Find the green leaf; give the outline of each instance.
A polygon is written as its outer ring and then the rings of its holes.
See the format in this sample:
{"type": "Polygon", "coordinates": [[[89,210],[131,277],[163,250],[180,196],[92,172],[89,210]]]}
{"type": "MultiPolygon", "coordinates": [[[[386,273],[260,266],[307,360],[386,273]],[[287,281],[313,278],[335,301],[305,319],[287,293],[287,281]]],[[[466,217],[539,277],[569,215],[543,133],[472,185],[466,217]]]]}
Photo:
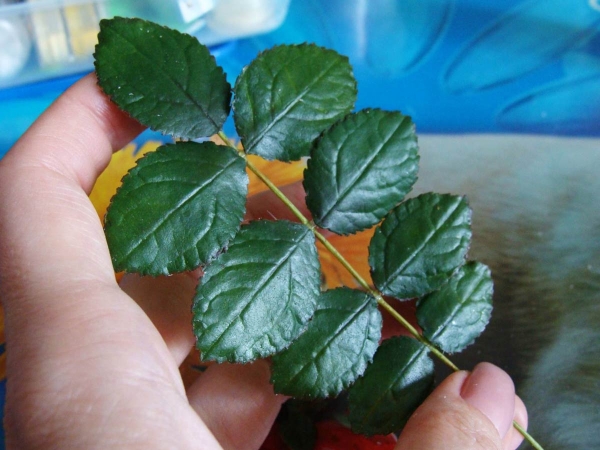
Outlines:
{"type": "Polygon", "coordinates": [[[369,261],[374,282],[382,293],[401,299],[419,297],[439,288],[455,270],[463,264],[470,243],[471,235],[470,223],[471,211],[464,197],[429,193],[406,201],[390,212],[376,231],[369,246],[369,261]]]}
{"type": "Polygon", "coordinates": [[[305,226],[285,221],[257,221],[244,226],[229,246],[228,251],[208,266],[197,292],[193,308],[194,314],[193,325],[198,347],[203,360],[246,362],[271,355],[289,346],[305,329],[316,308],[320,285],[320,268],[313,233],[305,226]]]}
{"type": "Polygon", "coordinates": [[[194,139],[211,135],[219,131],[230,111],[231,89],[224,73],[206,47],[198,42],[196,38],[145,20],[118,18],[100,21],[100,31],[95,53],[95,66],[99,84],[117,105],[143,124],[157,131],[187,139],[194,139]]]}
{"type": "Polygon", "coordinates": [[[189,142],[162,146],[155,152],[148,153],[125,177],[108,210],[105,221],[105,231],[115,270],[154,275],[167,274],[194,269],[212,258],[236,233],[244,216],[248,182],[244,161],[234,150],[208,142],[200,143],[189,142]]]}
{"type": "Polygon", "coordinates": [[[417,320],[427,338],[442,350],[449,353],[461,351],[475,340],[487,326],[491,315],[492,306],[493,283],[489,268],[483,264],[476,262],[470,262],[464,266],[439,290],[420,299],[417,305],[417,320]]]}
{"type": "Polygon", "coordinates": [[[353,432],[369,435],[397,432],[406,422],[414,411],[425,399],[433,388],[434,370],[433,362],[428,355],[428,350],[424,345],[412,338],[402,336],[392,338],[383,342],[374,357],[373,363],[369,365],[365,373],[349,390],[349,418],[353,432]]]}
{"type": "Polygon", "coordinates": [[[418,165],[418,150],[414,124],[411,119],[398,112],[388,112],[376,109],[362,111],[348,116],[326,131],[313,149],[304,176],[304,185],[307,195],[307,205],[317,225],[340,234],[354,233],[375,225],[408,193],[417,179],[418,165]]]}
{"type": "Polygon", "coordinates": [[[276,392],[302,398],[316,398],[336,395],[352,383],[362,374],[377,348],[381,333],[382,319],[374,298],[363,292],[346,288],[340,288],[322,293],[316,312],[307,329],[289,348],[274,356],[272,360],[272,382],[276,392]]]}
{"type": "Polygon", "coordinates": [[[259,155],[270,160],[276,159],[284,161],[296,160],[308,155],[313,141],[325,129],[352,110],[357,95],[356,84],[348,59],[330,50],[307,44],[277,46],[260,54],[239,76],[234,87],[234,118],[237,131],[242,140],[246,152],[259,155]]]}

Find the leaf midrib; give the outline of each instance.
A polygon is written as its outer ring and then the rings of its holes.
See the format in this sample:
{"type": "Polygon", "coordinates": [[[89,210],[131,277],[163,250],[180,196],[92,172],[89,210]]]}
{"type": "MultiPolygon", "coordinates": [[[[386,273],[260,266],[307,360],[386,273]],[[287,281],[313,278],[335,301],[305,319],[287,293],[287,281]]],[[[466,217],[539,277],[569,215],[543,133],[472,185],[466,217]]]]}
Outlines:
{"type": "Polygon", "coordinates": [[[371,404],[371,407],[367,409],[367,413],[363,414],[360,423],[363,427],[367,422],[367,418],[373,415],[373,413],[382,402],[384,402],[386,395],[389,391],[394,398],[394,393],[393,389],[399,379],[401,379],[407,371],[411,368],[415,361],[422,357],[422,353],[428,349],[424,346],[421,346],[421,348],[415,352],[408,362],[398,374],[393,378],[391,383],[388,383],[389,389],[379,391],[383,393],[371,404]]]}
{"type": "Polygon", "coordinates": [[[237,162],[237,157],[235,157],[230,160],[228,164],[222,168],[219,172],[215,173],[211,178],[203,182],[204,183],[193,190],[170,209],[162,220],[157,223],[134,243],[121,258],[123,261],[127,260],[136,249],[141,245],[169,220],[171,216],[188,203],[191,199],[199,194],[203,190],[208,187],[211,187],[212,182],[227,171],[227,169],[237,162]]]}
{"type": "Polygon", "coordinates": [[[437,329],[430,339],[431,341],[435,341],[445,330],[448,325],[468,304],[479,303],[483,302],[481,300],[473,302],[469,301],[472,294],[477,290],[484,280],[478,280],[478,283],[473,283],[474,287],[471,289],[462,297],[458,294],[459,301],[452,310],[451,313],[437,329]]]}
{"type": "MultiPolygon", "coordinates": [[[[318,77],[314,79],[293,99],[288,103],[280,113],[276,115],[274,119],[270,121],[268,125],[246,145],[246,152],[251,152],[272,128],[276,126],[279,122],[296,104],[300,102],[313,86],[323,78],[335,66],[340,62],[336,60],[320,73],[318,77]]],[[[252,108],[252,102],[250,101],[251,106],[252,108]]]]}
{"type": "MultiPolygon", "coordinates": [[[[160,73],[173,83],[193,105],[196,106],[215,128],[218,130],[219,126],[207,112],[203,106],[194,99],[178,81],[171,76],[169,72],[160,69],[160,73]]],[[[116,30],[112,30],[115,34],[132,47],[140,55],[146,59],[148,63],[155,66],[159,69],[162,68],[160,64],[156,65],[153,59],[147,55],[130,40],[116,30]]],[[[186,54],[186,65],[189,73],[189,66],[186,54]]],[[[191,76],[188,72],[188,77],[191,76]]]]}
{"type": "Polygon", "coordinates": [[[229,322],[225,328],[214,342],[208,348],[204,349],[205,354],[210,354],[214,348],[218,345],[228,332],[234,323],[238,322],[243,315],[252,304],[256,298],[256,293],[263,290],[264,286],[284,265],[293,255],[297,251],[300,249],[300,244],[308,232],[307,228],[305,233],[295,241],[296,245],[295,245],[273,265],[273,269],[268,272],[255,284],[255,288],[251,291],[251,298],[246,303],[242,309],[233,320],[229,322]]]}
{"type": "MultiPolygon", "coordinates": [[[[313,358],[305,364],[301,366],[299,370],[290,378],[287,384],[290,384],[299,377],[312,362],[318,360],[320,355],[326,350],[333,341],[339,338],[341,334],[359,318],[361,313],[368,307],[370,302],[367,299],[362,306],[351,315],[335,329],[333,334],[329,336],[329,338],[322,342],[321,347],[313,358]]],[[[368,336],[365,335],[364,343],[368,336]]]]}
{"type": "Polygon", "coordinates": [[[399,274],[409,265],[440,230],[441,226],[445,224],[456,211],[459,207],[462,201],[459,197],[456,202],[453,209],[448,211],[438,222],[435,227],[434,230],[429,233],[422,242],[409,256],[390,276],[386,277],[386,281],[381,288],[387,289],[392,282],[395,281],[399,274]]]}
{"type": "MultiPolygon", "coordinates": [[[[322,216],[321,221],[325,223],[330,214],[334,211],[335,208],[343,203],[346,197],[356,186],[357,180],[360,180],[368,169],[373,165],[380,155],[380,153],[403,124],[404,120],[401,120],[395,127],[393,131],[389,134],[367,160],[359,172],[356,172],[354,177],[348,182],[344,186],[341,193],[337,195],[337,200],[331,204],[329,208],[322,216]]],[[[339,149],[336,155],[336,162],[334,166],[337,172],[339,158],[341,153],[341,149],[339,149]]],[[[410,155],[407,154],[405,158],[395,165],[403,165],[410,155]]],[[[335,182],[338,184],[336,191],[339,193],[339,183],[335,182]]]]}

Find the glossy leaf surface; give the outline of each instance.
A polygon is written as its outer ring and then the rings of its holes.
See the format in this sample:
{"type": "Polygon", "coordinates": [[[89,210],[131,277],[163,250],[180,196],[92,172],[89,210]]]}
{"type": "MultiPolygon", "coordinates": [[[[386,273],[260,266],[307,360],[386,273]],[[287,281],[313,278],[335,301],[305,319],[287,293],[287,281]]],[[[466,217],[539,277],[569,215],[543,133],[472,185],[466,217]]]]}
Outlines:
{"type": "Polygon", "coordinates": [[[381,334],[382,319],[377,307],[375,299],[363,292],[346,288],[340,288],[322,293],[314,318],[309,323],[307,330],[287,349],[272,358],[272,382],[276,392],[303,398],[312,398],[334,396],[350,385],[358,376],[362,374],[376,351],[381,334]]]}
{"type": "Polygon", "coordinates": [[[244,216],[248,182],[244,161],[230,148],[218,146],[211,142],[199,143],[189,142],[166,145],[147,155],[126,175],[108,210],[105,221],[105,231],[115,270],[154,275],[167,274],[194,269],[212,258],[236,233],[244,216]],[[221,195],[227,189],[228,195],[221,195]]]}
{"type": "Polygon", "coordinates": [[[363,377],[358,380],[349,390],[349,418],[353,431],[367,435],[392,433],[398,431],[427,396],[433,387],[434,369],[433,362],[428,355],[428,350],[424,345],[412,338],[401,336],[385,340],[378,349],[372,364],[368,366],[363,377]]]}
{"type": "Polygon", "coordinates": [[[374,282],[382,293],[401,299],[419,297],[439,288],[456,269],[463,264],[469,246],[471,235],[470,221],[471,211],[463,197],[429,193],[406,201],[392,210],[376,230],[369,247],[369,261],[374,282]]]}
{"type": "Polygon", "coordinates": [[[95,53],[95,68],[100,86],[119,107],[143,124],[157,131],[187,139],[194,139],[211,135],[219,131],[230,112],[231,88],[224,73],[206,47],[198,42],[196,38],[150,22],[138,19],[117,18],[102,20],[95,53]]]}
{"type": "Polygon", "coordinates": [[[287,161],[296,160],[309,155],[312,143],[322,131],[347,114],[353,108],[357,93],[355,80],[348,59],[330,50],[307,44],[297,45],[277,46],[260,54],[239,76],[234,87],[234,118],[237,131],[247,152],[259,155],[266,159],[287,161]]]}
{"type": "Polygon", "coordinates": [[[448,353],[459,352],[472,343],[478,337],[488,324],[492,309],[493,282],[489,268],[483,264],[476,262],[470,262],[464,266],[445,284],[438,290],[420,299],[417,305],[417,320],[423,330],[423,334],[440,349],[448,353]]]}
{"type": "Polygon", "coordinates": [[[340,234],[354,233],[375,225],[408,193],[417,179],[418,165],[418,148],[414,125],[410,118],[398,112],[388,112],[376,109],[362,111],[348,116],[325,132],[312,151],[305,173],[304,186],[307,193],[307,205],[317,225],[340,234]]]}
{"type": "Polygon", "coordinates": [[[230,244],[228,250],[208,267],[198,288],[193,307],[193,325],[198,347],[204,360],[246,362],[271,355],[284,349],[305,330],[308,320],[313,316],[319,295],[320,268],[313,234],[306,226],[286,221],[256,221],[244,226],[230,244]]]}

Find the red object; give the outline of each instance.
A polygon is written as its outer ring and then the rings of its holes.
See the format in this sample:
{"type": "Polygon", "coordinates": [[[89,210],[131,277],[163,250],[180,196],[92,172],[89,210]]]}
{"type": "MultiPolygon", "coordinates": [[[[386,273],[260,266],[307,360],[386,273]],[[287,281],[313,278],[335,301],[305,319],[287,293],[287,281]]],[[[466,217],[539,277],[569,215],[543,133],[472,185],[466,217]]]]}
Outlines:
{"type": "Polygon", "coordinates": [[[397,441],[396,436],[392,434],[386,435],[377,435],[368,437],[352,433],[352,431],[335,421],[324,421],[316,424],[318,435],[315,450],[393,450],[397,441]]]}
{"type": "Polygon", "coordinates": [[[271,429],[265,440],[259,450],[289,450],[287,446],[279,434],[277,425],[274,425],[271,429]]]}
{"type": "MultiPolygon", "coordinates": [[[[367,437],[353,433],[347,428],[335,421],[324,421],[316,424],[317,432],[317,441],[314,450],[393,450],[397,441],[396,436],[392,434],[367,437]]],[[[289,450],[277,431],[277,427],[274,426],[261,447],[261,450],[289,450]]]]}

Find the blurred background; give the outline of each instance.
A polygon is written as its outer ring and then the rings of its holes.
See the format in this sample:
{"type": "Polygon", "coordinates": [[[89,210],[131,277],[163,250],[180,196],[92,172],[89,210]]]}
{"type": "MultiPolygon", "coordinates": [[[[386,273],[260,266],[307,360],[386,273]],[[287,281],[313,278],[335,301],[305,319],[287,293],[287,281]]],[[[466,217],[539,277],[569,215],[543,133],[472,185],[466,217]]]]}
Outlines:
{"type": "MultiPolygon", "coordinates": [[[[260,51],[280,43],[314,42],[348,55],[354,67],[359,89],[357,108],[374,107],[401,111],[414,119],[421,141],[421,173],[413,194],[431,190],[467,194],[474,211],[474,241],[470,256],[491,266],[496,284],[492,323],[474,346],[454,358],[464,369],[486,359],[508,370],[530,410],[530,430],[547,449],[600,449],[600,140],[600,2],[596,0],[507,0],[498,3],[481,0],[225,0],[82,1],[0,0],[0,158],[44,109],[68,86],[92,68],[92,55],[100,18],[114,15],[144,17],[195,35],[210,47],[233,84],[237,75],[260,51]]],[[[137,143],[165,138],[149,131],[137,139],[137,143]]],[[[224,130],[232,136],[236,132],[230,120],[224,130]]]]}

